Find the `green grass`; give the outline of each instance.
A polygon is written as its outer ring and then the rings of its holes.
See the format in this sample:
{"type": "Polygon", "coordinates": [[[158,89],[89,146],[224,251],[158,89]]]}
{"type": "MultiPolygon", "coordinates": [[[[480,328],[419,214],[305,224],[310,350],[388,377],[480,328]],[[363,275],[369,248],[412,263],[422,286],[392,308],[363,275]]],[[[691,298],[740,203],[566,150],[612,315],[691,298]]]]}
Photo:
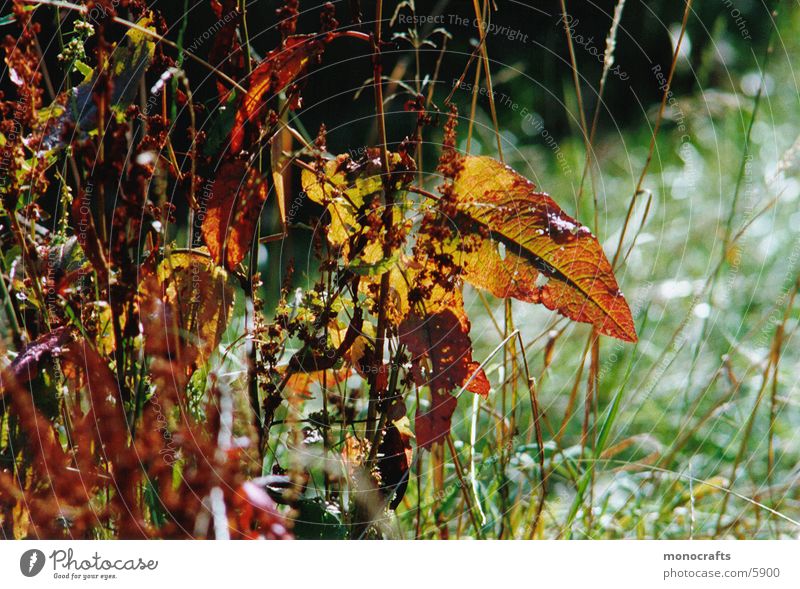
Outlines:
{"type": "MultiPolygon", "coordinates": [[[[600,343],[598,399],[590,420],[588,448],[580,445],[589,359],[582,360],[589,330],[584,326],[570,324],[556,342],[550,366],[542,370],[548,329],[565,326],[543,309],[514,302],[515,324],[521,331],[532,373],[539,378],[538,395],[545,416],[545,471],[548,475],[548,492],[537,537],[606,538],[789,538],[800,533],[800,459],[796,332],[799,314],[791,299],[800,273],[800,213],[796,213],[800,186],[794,170],[775,176],[775,168],[800,131],[792,62],[800,47],[788,33],[781,37],[767,75],[768,93],[760,100],[748,151],[744,151],[755,99],[736,87],[707,89],[692,96],[678,97],[678,110],[667,108],[667,115],[684,115],[685,131],[668,118],[658,138],[657,150],[626,240],[626,249],[637,234],[636,245],[617,275],[635,316],[640,342],[633,346],[606,339],[600,343]],[[585,367],[566,432],[559,444],[554,441],[582,363],[585,367]],[[735,210],[733,198],[742,161],[745,165],[735,210]],[[735,241],[724,247],[729,216],[735,241]],[[643,225],[644,204],[650,195],[653,201],[643,225]]],[[[525,537],[541,486],[537,447],[532,441],[528,394],[518,393],[514,408],[500,389],[502,359],[493,360],[486,371],[496,388],[477,416],[476,488],[486,520],[482,532],[488,537],[525,537]],[[499,468],[497,413],[509,419],[514,411],[517,423],[505,469],[499,468]]],[[[601,225],[595,229],[611,258],[649,141],[647,125],[604,134],[597,142],[596,181],[601,225]]],[[[536,170],[539,184],[569,211],[590,220],[592,213],[591,188],[577,204],[573,199],[584,157],[583,144],[569,139],[558,144],[574,174],[565,176],[547,147],[531,145],[520,136],[516,149],[509,148],[506,161],[520,171],[536,170]]],[[[448,525],[462,535],[471,535],[460,492],[451,492],[438,504],[429,485],[418,491],[413,483],[398,517],[401,537],[411,537],[420,501],[423,535],[436,536],[433,516],[439,509],[448,525]]],[[[468,296],[473,338],[481,360],[501,339],[475,292],[468,296]]],[[[462,464],[469,463],[470,399],[462,399],[452,431],[462,464]]],[[[485,151],[491,151],[493,132],[487,114],[481,112],[475,135],[485,151]]],[[[453,467],[448,464],[446,484],[459,490],[453,467]]],[[[491,301],[495,322],[502,323],[502,303],[491,301]]],[[[783,32],[797,27],[796,15],[782,22],[783,32]]]]}
{"type": "MultiPolygon", "coordinates": [[[[483,362],[493,389],[487,399],[461,394],[449,441],[434,454],[416,451],[407,492],[397,511],[383,513],[382,535],[399,538],[796,538],[800,533],[800,399],[795,382],[800,359],[795,337],[800,317],[794,296],[800,283],[800,157],[787,153],[800,133],[798,89],[792,65],[800,55],[800,14],[782,16],[766,74],[767,92],[761,97],[742,91],[758,81],[765,56],[741,51],[730,73],[708,52],[698,70],[697,91],[668,106],[642,192],[637,196],[616,274],[635,318],[639,341],[635,345],[602,338],[593,357],[589,326],[568,322],[542,307],[513,301],[510,308],[519,337],[504,334],[504,302],[464,287],[475,360],[483,362]],[[534,380],[543,444],[537,442],[530,392],[524,385],[527,372],[534,380]],[[718,74],[713,86],[705,78],[711,70],[718,74]]],[[[618,126],[609,120],[595,140],[593,171],[578,195],[586,151],[577,125],[554,143],[507,105],[497,105],[506,162],[543,188],[568,212],[591,227],[612,260],[640,173],[645,168],[656,109],[630,98],[639,120],[618,126]]],[[[295,416],[284,404],[277,413],[263,464],[250,465],[253,472],[270,473],[274,465],[308,471],[310,488],[300,511],[326,525],[302,533],[324,536],[328,524],[335,538],[347,534],[337,515],[322,504],[326,473],[341,476],[344,433],[332,428],[330,453],[310,437],[301,445],[294,418],[308,419],[323,408],[318,394],[295,416]]],[[[196,373],[188,388],[191,414],[201,422],[211,372],[235,398],[234,436],[253,436],[248,399],[245,299],[239,291],[232,320],[214,365],[196,373]]],[[[307,232],[292,242],[272,244],[258,255],[264,277],[277,275],[287,251],[296,255],[301,274],[306,263],[307,232]]],[[[470,152],[496,156],[495,129],[484,97],[478,103],[470,152]]],[[[495,86],[525,101],[530,89],[498,65],[495,86]]],[[[142,490],[155,528],[167,521],[154,487],[142,490]]],[[[455,97],[461,108],[460,146],[465,149],[469,103],[467,94],[455,97]]],[[[347,514],[356,485],[344,485],[337,499],[339,511],[347,514]]],[[[279,285],[267,280],[263,300],[269,317],[279,285]]],[[[571,121],[577,121],[574,89],[567,79],[564,89],[571,121]]],[[[430,395],[410,393],[407,398],[409,418],[430,395]]],[[[363,382],[354,376],[352,385],[362,387],[357,419],[367,414],[363,382]]],[[[0,283],[3,306],[11,305],[5,283],[0,283]]],[[[284,360],[299,348],[298,341],[289,341],[284,360]]],[[[7,251],[2,262],[8,265],[19,252],[7,251]]],[[[303,274],[298,283],[308,286],[314,278],[303,274]]],[[[690,75],[689,64],[680,62],[681,74],[690,75]]]]}

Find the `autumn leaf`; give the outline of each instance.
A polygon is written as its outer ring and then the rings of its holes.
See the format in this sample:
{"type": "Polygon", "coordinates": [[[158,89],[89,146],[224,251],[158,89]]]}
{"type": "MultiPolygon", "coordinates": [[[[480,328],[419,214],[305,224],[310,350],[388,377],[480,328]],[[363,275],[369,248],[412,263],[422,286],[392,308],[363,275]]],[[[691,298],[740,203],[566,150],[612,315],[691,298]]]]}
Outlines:
{"type": "Polygon", "coordinates": [[[158,274],[165,289],[166,301],[178,310],[179,327],[184,335],[198,351],[198,361],[203,364],[217,348],[226,330],[233,306],[235,291],[225,271],[213,264],[202,249],[192,252],[177,252],[168,254],[158,267],[158,274]]]}
{"type": "Polygon", "coordinates": [[[201,229],[202,234],[214,261],[232,271],[247,255],[253,240],[260,211],[267,197],[267,184],[255,169],[249,167],[245,161],[231,160],[222,164],[211,187],[211,194],[206,205],[206,210],[201,229]]]}
{"type": "MultiPolygon", "coordinates": [[[[366,224],[362,211],[366,203],[370,203],[379,196],[383,186],[380,174],[380,168],[367,167],[359,173],[353,173],[356,163],[347,155],[340,155],[336,159],[326,162],[318,175],[304,168],[301,177],[301,182],[304,190],[309,199],[327,208],[330,220],[325,229],[328,242],[333,246],[342,250],[342,259],[350,261],[350,237],[360,232],[366,224]]],[[[382,249],[377,240],[365,246],[361,253],[362,262],[375,263],[382,257],[382,249]]]]}
{"type": "MultiPolygon", "coordinates": [[[[364,277],[359,282],[359,290],[376,301],[382,273],[388,272],[390,276],[388,298],[384,301],[387,320],[393,325],[398,325],[408,312],[408,283],[402,272],[408,263],[399,252],[389,257],[385,254],[380,232],[372,232],[373,222],[382,223],[380,204],[381,193],[384,188],[383,175],[379,152],[376,148],[368,148],[362,158],[354,159],[349,154],[342,154],[324,163],[317,172],[304,169],[301,176],[303,189],[310,200],[327,208],[329,219],[324,225],[328,243],[339,252],[339,256],[350,271],[364,277]]],[[[393,226],[397,228],[407,222],[403,192],[413,177],[414,163],[406,154],[389,153],[389,161],[396,203],[393,212],[393,226]]]]}
{"type": "MultiPolygon", "coordinates": [[[[380,198],[384,185],[380,153],[377,148],[369,148],[363,157],[356,160],[346,153],[326,162],[317,173],[304,169],[301,175],[302,186],[309,199],[327,208],[331,220],[325,227],[328,242],[333,246],[341,249],[342,257],[354,272],[368,276],[381,274],[396,261],[384,255],[383,244],[377,239],[369,239],[353,252],[351,245],[359,235],[368,233],[373,219],[380,221],[380,198]]],[[[410,179],[409,173],[414,169],[413,160],[399,153],[389,153],[389,163],[393,176],[393,189],[401,191],[410,179]]],[[[403,207],[398,204],[393,211],[395,224],[402,220],[403,207]]],[[[397,198],[399,204],[403,198],[397,198]]]]}
{"type": "Polygon", "coordinates": [[[355,435],[348,432],[345,436],[340,453],[343,465],[351,478],[355,477],[358,469],[364,465],[369,454],[369,442],[366,440],[361,440],[355,435]]]}
{"type": "Polygon", "coordinates": [[[167,255],[158,268],[156,274],[145,279],[139,289],[140,320],[145,338],[145,350],[149,355],[172,361],[184,366],[182,372],[189,374],[199,365],[204,364],[217,348],[227,327],[234,300],[234,290],[225,271],[214,264],[202,249],[195,252],[178,252],[167,255]]]}
{"type": "Polygon", "coordinates": [[[60,354],[62,347],[66,346],[72,339],[70,331],[67,327],[60,327],[46,333],[28,345],[13,361],[9,367],[19,385],[24,384],[34,379],[41,371],[45,362],[60,354]]]}
{"type": "MultiPolygon", "coordinates": [[[[409,476],[408,472],[412,464],[413,452],[411,441],[414,435],[409,428],[409,420],[404,414],[400,419],[393,421],[385,430],[379,449],[377,461],[378,470],[381,476],[380,488],[388,497],[392,497],[389,503],[389,509],[396,509],[402,500],[408,484],[409,476]]],[[[406,406],[399,404],[404,412],[406,406]]]]}
{"type": "Polygon", "coordinates": [[[547,194],[537,191],[533,183],[501,163],[488,157],[469,156],[463,158],[453,184],[457,220],[462,240],[475,240],[473,251],[463,254],[464,280],[501,298],[513,297],[528,302],[540,303],[572,320],[593,324],[599,333],[634,343],[638,339],[631,313],[600,244],[590,230],[566,214],[547,194]]]}
{"type": "Polygon", "coordinates": [[[245,135],[245,125],[256,121],[263,113],[266,98],[277,93],[298,77],[312,60],[320,56],[324,50],[328,37],[317,35],[294,35],[287,38],[283,46],[269,52],[265,58],[252,72],[247,89],[247,94],[243,96],[241,105],[236,114],[235,122],[231,135],[230,147],[233,154],[240,152],[243,146],[245,135]]]}
{"type": "Polygon", "coordinates": [[[449,293],[436,292],[428,301],[428,308],[423,312],[414,308],[399,326],[399,338],[412,354],[412,376],[417,386],[430,386],[433,403],[428,411],[418,411],[415,419],[416,435],[420,447],[428,447],[433,441],[438,441],[450,431],[450,421],[457,405],[457,399],[450,394],[453,390],[461,388],[486,397],[490,390],[490,384],[480,365],[472,359],[472,344],[469,336],[470,324],[465,312],[460,292],[456,291],[449,293]]]}
{"type": "Polygon", "coordinates": [[[451,419],[457,408],[458,400],[448,393],[432,392],[431,405],[427,411],[417,411],[415,418],[415,429],[418,447],[429,449],[434,442],[442,442],[444,438],[451,430],[451,419]]]}
{"type": "Polygon", "coordinates": [[[312,399],[316,388],[322,389],[324,384],[326,388],[334,388],[345,382],[351,374],[351,370],[345,367],[331,369],[292,373],[286,381],[285,388],[290,402],[297,402],[301,400],[312,399]]]}

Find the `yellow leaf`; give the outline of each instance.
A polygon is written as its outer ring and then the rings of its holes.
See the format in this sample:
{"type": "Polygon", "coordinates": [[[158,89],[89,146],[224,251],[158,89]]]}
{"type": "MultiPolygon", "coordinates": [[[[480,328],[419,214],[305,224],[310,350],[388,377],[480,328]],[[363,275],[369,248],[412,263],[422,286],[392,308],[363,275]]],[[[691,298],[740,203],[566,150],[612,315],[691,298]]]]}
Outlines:
{"type": "Polygon", "coordinates": [[[164,286],[165,302],[178,311],[178,327],[183,337],[198,350],[198,363],[205,363],[218,346],[227,327],[234,300],[234,289],[225,270],[214,264],[203,248],[190,252],[177,252],[167,255],[158,268],[158,277],[164,286]]]}

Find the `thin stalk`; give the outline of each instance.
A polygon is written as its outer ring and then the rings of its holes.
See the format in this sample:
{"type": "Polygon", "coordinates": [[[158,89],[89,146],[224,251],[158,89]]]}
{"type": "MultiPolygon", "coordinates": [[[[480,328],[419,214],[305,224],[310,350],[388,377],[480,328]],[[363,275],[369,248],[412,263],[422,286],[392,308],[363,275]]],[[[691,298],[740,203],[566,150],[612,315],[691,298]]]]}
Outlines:
{"type": "Polygon", "coordinates": [[[536,394],[536,382],[534,378],[529,378],[528,383],[529,396],[530,400],[538,453],[541,480],[540,489],[541,489],[535,515],[531,523],[529,535],[529,540],[534,537],[539,526],[540,519],[543,512],[547,490],[547,473],[545,469],[544,454],[544,445],[542,431],[540,421],[541,415],[536,394]]]}
{"type": "Polygon", "coordinates": [[[486,33],[484,27],[484,19],[477,0],[473,0],[473,6],[478,26],[479,36],[481,40],[479,47],[481,52],[486,80],[491,114],[495,132],[498,152],[498,156],[501,162],[504,162],[500,131],[498,122],[491,74],[488,53],[486,46],[486,33]]]}
{"type": "MultiPolygon", "coordinates": [[[[780,361],[782,341],[784,326],[794,305],[794,301],[800,287],[800,281],[796,281],[785,310],[783,322],[777,326],[771,347],[769,360],[763,372],[762,382],[744,428],[742,439],[729,476],[729,486],[733,486],[737,471],[744,457],[759,408],[766,394],[768,384],[770,380],[770,374],[772,370],[780,361]]],[[[726,513],[730,495],[726,494],[723,499],[717,518],[714,537],[718,537],[722,530],[722,521],[726,513]]]]}
{"type": "MultiPolygon", "coordinates": [[[[560,0],[562,16],[570,60],[573,82],[575,88],[582,134],[586,151],[586,168],[591,169],[590,161],[591,157],[591,145],[585,111],[580,82],[580,77],[578,71],[572,36],[572,32],[569,26],[569,20],[565,0],[560,0]]],[[[594,197],[595,219],[595,230],[597,230],[597,202],[595,193],[594,197]]],[[[582,180],[581,187],[584,185],[582,180]]]]}
{"type": "Polygon", "coordinates": [[[676,43],[664,91],[655,123],[645,163],[630,201],[611,266],[615,269],[623,248],[624,240],[637,198],[642,191],[643,184],[648,172],[654,154],[657,138],[662,122],[667,102],[671,93],[671,86],[687,25],[692,4],[692,0],[686,0],[684,12],[679,36],[676,43]]]}
{"type": "MultiPolygon", "coordinates": [[[[391,179],[383,98],[381,51],[382,35],[382,24],[383,4],[382,0],[377,0],[375,29],[373,35],[373,78],[376,114],[380,141],[381,163],[383,174],[385,209],[383,215],[384,230],[388,239],[391,235],[393,222],[393,193],[391,179]]],[[[390,275],[388,271],[383,273],[381,277],[378,306],[378,318],[375,343],[372,358],[372,366],[380,366],[383,361],[383,351],[385,340],[387,303],[389,291],[389,281],[390,275]]],[[[377,370],[373,370],[368,378],[370,394],[368,409],[367,435],[370,439],[375,436],[375,423],[378,409],[377,370]]]]}
{"type": "Polygon", "coordinates": [[[476,535],[480,540],[484,537],[483,532],[476,517],[471,495],[467,485],[464,479],[463,470],[451,435],[448,433],[445,438],[455,467],[456,473],[464,500],[466,503],[472,525],[476,535]]]}

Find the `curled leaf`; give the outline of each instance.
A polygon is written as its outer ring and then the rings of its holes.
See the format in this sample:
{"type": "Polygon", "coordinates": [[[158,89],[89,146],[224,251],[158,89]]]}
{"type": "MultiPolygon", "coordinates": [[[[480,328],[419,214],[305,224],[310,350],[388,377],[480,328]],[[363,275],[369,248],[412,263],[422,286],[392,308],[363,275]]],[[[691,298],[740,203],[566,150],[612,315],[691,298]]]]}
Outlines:
{"type": "Polygon", "coordinates": [[[412,354],[412,375],[417,386],[429,385],[432,395],[432,406],[427,412],[418,411],[415,421],[418,445],[426,448],[433,442],[439,440],[450,431],[450,421],[457,405],[457,399],[449,393],[462,387],[471,392],[485,396],[490,392],[490,384],[479,364],[472,359],[472,346],[469,334],[470,324],[463,307],[463,302],[459,292],[455,291],[446,295],[439,294],[428,301],[431,310],[424,313],[413,310],[399,326],[399,338],[412,354]]]}
{"type": "Polygon", "coordinates": [[[590,230],[568,215],[546,194],[537,191],[534,184],[505,165],[489,157],[468,156],[461,159],[460,168],[453,183],[457,220],[463,239],[473,238],[478,243],[463,259],[465,280],[500,297],[511,297],[530,302],[540,303],[572,320],[593,324],[598,332],[626,341],[635,342],[637,338],[631,313],[600,244],[590,230]]]}
{"type": "Polygon", "coordinates": [[[321,55],[327,42],[327,37],[316,35],[295,35],[287,38],[283,46],[269,52],[265,58],[252,72],[246,94],[242,99],[242,103],[236,114],[235,122],[231,137],[231,151],[236,154],[243,148],[245,135],[245,125],[256,121],[263,112],[266,98],[271,94],[275,94],[297,78],[311,61],[321,55]]]}
{"type": "Polygon", "coordinates": [[[377,464],[381,477],[381,488],[386,495],[392,498],[389,503],[389,509],[396,509],[402,500],[408,484],[409,476],[408,472],[412,464],[413,452],[410,441],[413,436],[408,426],[408,419],[404,414],[400,419],[393,422],[386,428],[379,448],[377,464]]]}

